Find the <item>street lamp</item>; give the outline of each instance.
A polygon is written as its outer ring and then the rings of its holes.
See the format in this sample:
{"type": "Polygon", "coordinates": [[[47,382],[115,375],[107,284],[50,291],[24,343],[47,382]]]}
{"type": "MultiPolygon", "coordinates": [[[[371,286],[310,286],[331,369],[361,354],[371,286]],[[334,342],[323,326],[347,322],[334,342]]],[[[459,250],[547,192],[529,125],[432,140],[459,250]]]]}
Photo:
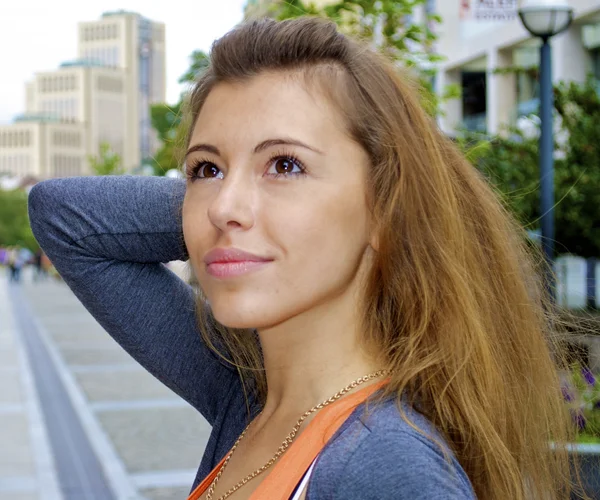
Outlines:
{"type": "MultiPolygon", "coordinates": [[[[569,5],[568,0],[522,0],[520,4],[519,15],[523,25],[533,36],[541,38],[542,42],[540,53],[540,112],[541,130],[539,147],[540,153],[541,211],[541,234],[542,250],[548,264],[552,265],[554,254],[554,176],[553,155],[554,151],[553,130],[553,97],[550,38],[568,28],[572,21],[573,15],[573,10],[569,5]]],[[[552,280],[549,287],[552,291],[552,280]]]]}

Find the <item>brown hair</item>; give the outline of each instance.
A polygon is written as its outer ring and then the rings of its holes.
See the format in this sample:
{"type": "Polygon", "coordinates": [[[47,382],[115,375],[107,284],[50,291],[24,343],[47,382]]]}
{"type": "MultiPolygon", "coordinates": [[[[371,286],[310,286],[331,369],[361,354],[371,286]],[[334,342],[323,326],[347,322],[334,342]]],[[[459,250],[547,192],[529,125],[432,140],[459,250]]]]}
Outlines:
{"type": "MultiPolygon", "coordinates": [[[[394,372],[385,395],[403,396],[441,431],[470,479],[478,497],[488,500],[569,497],[569,460],[564,444],[573,436],[560,392],[558,374],[549,343],[550,327],[544,291],[522,229],[509,216],[489,186],[422,109],[415,86],[390,63],[365,46],[339,33],[333,23],[309,17],[279,22],[263,20],[242,24],[214,43],[210,66],[189,95],[188,112],[190,132],[211,89],[220,82],[243,81],[265,71],[291,71],[308,78],[335,103],[345,119],[349,135],[364,148],[371,160],[369,199],[379,245],[364,297],[364,346],[394,372]]],[[[217,332],[202,328],[204,341],[218,353],[215,343],[224,345],[243,380],[251,379],[258,402],[265,402],[266,383],[259,342],[255,333],[219,327],[217,332]]]]}

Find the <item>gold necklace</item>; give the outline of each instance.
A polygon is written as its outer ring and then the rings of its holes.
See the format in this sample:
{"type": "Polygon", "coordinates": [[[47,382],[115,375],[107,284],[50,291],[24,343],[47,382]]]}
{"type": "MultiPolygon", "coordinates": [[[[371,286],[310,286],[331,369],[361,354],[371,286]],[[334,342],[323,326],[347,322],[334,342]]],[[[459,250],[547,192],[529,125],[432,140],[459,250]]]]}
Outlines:
{"type": "MultiPolygon", "coordinates": [[[[328,399],[310,409],[303,414],[279,447],[275,455],[264,465],[247,476],[221,496],[218,500],[224,500],[240,488],[272,466],[293,442],[304,420],[313,413],[338,400],[349,391],[366,382],[389,373],[389,370],[380,370],[357,379],[328,399]]],[[[209,488],[205,500],[211,500],[217,483],[230,460],[232,455],[250,426],[252,421],[238,438],[227,456],[223,464],[209,488]]],[[[263,413],[261,411],[258,416],[263,413]]]]}

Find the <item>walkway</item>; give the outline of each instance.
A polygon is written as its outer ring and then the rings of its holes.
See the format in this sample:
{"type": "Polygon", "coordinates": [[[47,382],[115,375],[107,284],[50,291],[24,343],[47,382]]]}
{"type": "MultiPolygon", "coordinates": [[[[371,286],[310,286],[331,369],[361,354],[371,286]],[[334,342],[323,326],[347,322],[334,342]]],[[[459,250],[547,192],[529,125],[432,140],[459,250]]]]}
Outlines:
{"type": "Polygon", "coordinates": [[[23,284],[11,286],[0,272],[0,500],[173,500],[186,498],[209,435],[210,427],[198,413],[146,372],[108,336],[63,283],[52,280],[36,284],[25,275],[23,284]]]}

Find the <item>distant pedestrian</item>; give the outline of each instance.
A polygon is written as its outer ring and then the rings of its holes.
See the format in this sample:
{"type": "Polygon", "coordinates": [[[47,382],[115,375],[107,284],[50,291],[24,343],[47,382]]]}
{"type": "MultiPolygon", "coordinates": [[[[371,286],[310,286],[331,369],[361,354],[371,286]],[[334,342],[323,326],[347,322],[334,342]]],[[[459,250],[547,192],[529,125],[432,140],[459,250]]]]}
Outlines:
{"type": "Polygon", "coordinates": [[[42,281],[46,279],[48,275],[46,269],[44,265],[45,264],[44,260],[44,252],[39,248],[35,253],[33,259],[34,273],[33,278],[34,282],[42,281]]]}
{"type": "Polygon", "coordinates": [[[21,281],[22,272],[25,266],[30,263],[33,255],[31,251],[26,248],[16,246],[9,249],[8,259],[8,263],[10,271],[10,281],[16,283],[20,283],[21,281]]]}
{"type": "Polygon", "coordinates": [[[7,251],[7,265],[9,269],[9,282],[19,282],[20,276],[20,270],[18,266],[18,250],[14,247],[9,247],[7,251]]]}

